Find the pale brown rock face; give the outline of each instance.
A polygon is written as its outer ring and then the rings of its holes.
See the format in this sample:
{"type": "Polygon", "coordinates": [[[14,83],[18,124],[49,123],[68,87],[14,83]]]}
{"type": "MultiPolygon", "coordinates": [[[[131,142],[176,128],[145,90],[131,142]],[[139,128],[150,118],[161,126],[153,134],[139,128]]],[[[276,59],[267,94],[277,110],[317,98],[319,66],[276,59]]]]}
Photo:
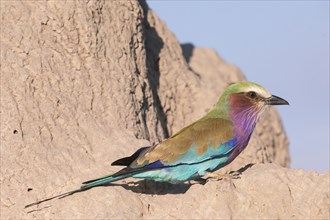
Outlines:
{"type": "Polygon", "coordinates": [[[120,182],[120,186],[99,187],[58,200],[54,200],[28,209],[23,209],[26,204],[79,187],[82,181],[101,176],[119,170],[109,165],[114,160],[132,153],[140,147],[156,143],[165,139],[185,125],[197,119],[208,111],[216,101],[227,84],[245,79],[237,67],[223,61],[213,50],[196,48],[191,45],[180,45],[175,37],[143,1],[128,0],[124,1],[74,1],[1,1],[1,212],[1,219],[47,219],[51,218],[62,219],[126,219],[184,218],[188,219],[245,218],[329,218],[329,174],[306,173],[300,170],[288,169],[289,164],[288,141],[276,110],[272,109],[262,118],[246,150],[231,164],[218,172],[240,169],[251,163],[257,164],[243,172],[241,179],[208,182],[204,185],[173,185],[137,180],[133,183],[120,182]]]}

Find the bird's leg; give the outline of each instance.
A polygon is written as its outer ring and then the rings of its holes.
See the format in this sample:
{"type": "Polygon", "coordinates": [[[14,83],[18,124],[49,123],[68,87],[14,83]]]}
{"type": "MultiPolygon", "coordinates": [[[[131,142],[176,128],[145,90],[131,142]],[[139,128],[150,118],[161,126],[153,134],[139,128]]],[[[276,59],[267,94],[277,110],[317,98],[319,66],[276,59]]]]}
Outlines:
{"type": "Polygon", "coordinates": [[[188,183],[192,185],[197,184],[205,185],[207,181],[207,179],[201,178],[197,178],[199,179],[189,180],[188,183]]]}
{"type": "Polygon", "coordinates": [[[237,171],[231,171],[231,172],[223,174],[208,172],[207,171],[203,178],[207,180],[206,181],[212,180],[216,180],[216,181],[224,179],[228,180],[228,179],[230,180],[235,179],[239,179],[241,173],[237,171]]]}

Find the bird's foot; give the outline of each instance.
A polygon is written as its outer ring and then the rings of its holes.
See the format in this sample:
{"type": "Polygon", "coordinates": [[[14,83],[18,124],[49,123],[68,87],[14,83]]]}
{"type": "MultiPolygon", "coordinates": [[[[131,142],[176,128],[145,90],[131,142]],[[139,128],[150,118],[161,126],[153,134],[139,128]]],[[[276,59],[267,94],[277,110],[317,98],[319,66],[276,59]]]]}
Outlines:
{"type": "Polygon", "coordinates": [[[203,178],[207,181],[213,180],[217,181],[221,180],[225,180],[240,179],[240,175],[241,173],[237,171],[231,171],[231,172],[223,174],[222,174],[207,172],[206,173],[203,178]]]}
{"type": "Polygon", "coordinates": [[[241,177],[240,178],[241,172],[237,171],[231,171],[227,174],[232,178],[230,179],[240,179],[241,177]]]}

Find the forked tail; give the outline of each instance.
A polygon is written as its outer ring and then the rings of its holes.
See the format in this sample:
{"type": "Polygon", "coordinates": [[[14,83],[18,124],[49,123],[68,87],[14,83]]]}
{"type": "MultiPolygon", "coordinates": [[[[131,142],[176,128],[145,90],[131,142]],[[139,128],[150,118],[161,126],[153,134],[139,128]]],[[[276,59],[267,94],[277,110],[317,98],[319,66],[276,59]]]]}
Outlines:
{"type": "MultiPolygon", "coordinates": [[[[42,200],[26,205],[25,208],[40,204],[44,202],[58,198],[63,198],[67,196],[69,196],[78,192],[81,192],[97,186],[105,185],[109,183],[130,177],[135,174],[138,173],[147,171],[154,168],[142,167],[133,169],[129,167],[127,167],[113,174],[99,178],[87,181],[82,183],[83,185],[78,189],[71,191],[55,196],[42,200]]],[[[143,147],[138,150],[132,155],[129,157],[122,158],[112,163],[112,165],[127,166],[138,157],[141,153],[142,152],[151,148],[150,146],[146,147],[143,147]]]]}
{"type": "Polygon", "coordinates": [[[129,174],[116,175],[114,174],[112,175],[110,175],[96,179],[84,182],[82,186],[78,189],[74,190],[58,195],[42,200],[26,205],[24,208],[26,208],[43,203],[44,202],[58,198],[60,199],[73,194],[84,191],[97,186],[105,185],[109,183],[129,177],[129,174]]]}

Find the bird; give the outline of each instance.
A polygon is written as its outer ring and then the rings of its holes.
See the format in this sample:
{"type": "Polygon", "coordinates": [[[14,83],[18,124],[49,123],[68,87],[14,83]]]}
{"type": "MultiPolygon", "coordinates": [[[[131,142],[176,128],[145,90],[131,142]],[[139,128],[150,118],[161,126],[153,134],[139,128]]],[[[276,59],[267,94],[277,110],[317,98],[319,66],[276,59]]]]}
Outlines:
{"type": "Polygon", "coordinates": [[[225,88],[223,93],[213,107],[207,114],[196,121],[183,128],[173,135],[160,143],[153,146],[143,147],[130,156],[116,160],[110,165],[126,167],[113,174],[83,182],[80,188],[50,198],[35,202],[25,206],[25,208],[56,198],[60,198],[98,186],[105,185],[120,180],[131,177],[171,183],[174,184],[181,183],[186,181],[198,179],[219,169],[229,164],[245,149],[256,126],[258,120],[267,107],[273,105],[289,105],[288,101],[272,94],[266,89],[257,83],[244,81],[230,84],[225,88]]]}

